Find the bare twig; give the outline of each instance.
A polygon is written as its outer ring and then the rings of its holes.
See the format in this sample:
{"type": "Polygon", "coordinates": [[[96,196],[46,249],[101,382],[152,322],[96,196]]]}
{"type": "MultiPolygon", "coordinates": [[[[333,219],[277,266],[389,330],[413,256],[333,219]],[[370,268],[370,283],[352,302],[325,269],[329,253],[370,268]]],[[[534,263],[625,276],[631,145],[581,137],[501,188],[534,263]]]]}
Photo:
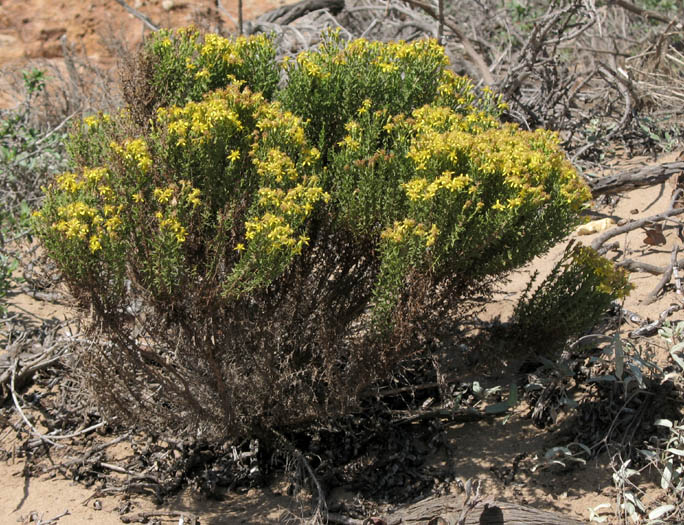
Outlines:
{"type": "Polygon", "coordinates": [[[153,31],[157,31],[161,28],[152,22],[149,17],[140,12],[127,4],[124,0],[115,0],[118,4],[122,6],[125,10],[135,17],[142,21],[144,25],[153,31]]]}
{"type": "Polygon", "coordinates": [[[670,217],[679,215],[684,213],[684,208],[670,208],[670,209],[662,213],[631,222],[624,225],[604,232],[594,239],[591,245],[594,250],[599,250],[606,241],[618,235],[640,228],[649,224],[659,222],[670,217]]]}

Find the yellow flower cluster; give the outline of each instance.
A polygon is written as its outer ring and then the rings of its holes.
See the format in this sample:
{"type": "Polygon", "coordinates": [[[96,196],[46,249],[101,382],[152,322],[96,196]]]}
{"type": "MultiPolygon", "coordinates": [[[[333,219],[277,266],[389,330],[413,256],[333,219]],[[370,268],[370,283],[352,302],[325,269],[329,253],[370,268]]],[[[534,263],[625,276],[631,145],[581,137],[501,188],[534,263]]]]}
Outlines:
{"type": "Polygon", "coordinates": [[[610,295],[615,295],[618,299],[622,299],[627,296],[633,287],[628,281],[628,272],[621,268],[616,267],[611,261],[599,255],[596,251],[589,247],[581,245],[576,245],[572,251],[572,262],[586,271],[591,273],[598,283],[597,289],[601,292],[610,295]]]}
{"type": "Polygon", "coordinates": [[[467,188],[469,193],[473,193],[476,189],[470,176],[466,175],[459,175],[454,177],[454,172],[450,171],[444,171],[441,175],[430,182],[425,178],[416,178],[402,185],[408,197],[411,201],[427,201],[432,199],[440,189],[446,190],[453,193],[462,191],[467,188]]]}
{"type": "Polygon", "coordinates": [[[430,247],[434,245],[440,232],[437,226],[433,223],[429,229],[422,223],[418,222],[410,218],[399,221],[395,221],[393,226],[386,228],[381,234],[381,238],[392,242],[398,244],[404,243],[412,237],[416,237],[424,242],[426,247],[430,247]]]}
{"type": "MultiPolygon", "coordinates": [[[[296,239],[295,232],[292,226],[286,222],[285,218],[271,213],[267,213],[262,216],[253,220],[249,220],[245,222],[246,233],[245,238],[251,241],[257,238],[264,238],[267,242],[266,250],[270,253],[286,247],[296,255],[300,253],[309,240],[307,236],[301,235],[296,239]]],[[[237,245],[236,250],[240,251],[241,245],[237,245]]]]}
{"type": "Polygon", "coordinates": [[[252,36],[248,38],[242,36],[233,41],[220,36],[216,34],[208,34],[204,36],[204,42],[199,48],[199,53],[203,60],[203,62],[209,66],[222,62],[227,65],[242,65],[244,61],[244,57],[248,51],[270,48],[271,42],[267,36],[263,34],[252,36]]]}
{"type": "MultiPolygon", "coordinates": [[[[332,69],[340,65],[345,65],[359,61],[370,64],[382,74],[390,75],[404,70],[406,66],[416,62],[416,60],[431,63],[435,68],[446,66],[450,62],[443,49],[434,39],[418,40],[408,43],[402,41],[385,43],[376,41],[371,41],[361,38],[344,44],[338,34],[332,30],[328,35],[329,39],[324,46],[327,53],[322,53],[317,50],[301,52],[297,57],[296,61],[299,67],[311,77],[321,79],[331,78],[332,69]]],[[[286,69],[293,66],[289,61],[284,61],[283,65],[286,69]]]]}
{"type": "Polygon", "coordinates": [[[220,128],[227,135],[244,129],[238,113],[244,108],[259,104],[263,99],[260,94],[253,94],[247,90],[241,92],[237,86],[232,85],[223,90],[214,92],[200,102],[190,102],[182,107],[159,108],[157,112],[157,122],[159,126],[167,128],[171,142],[178,146],[188,146],[188,140],[192,144],[203,144],[212,140],[220,128]]]}
{"type": "MultiPolygon", "coordinates": [[[[267,211],[261,216],[246,222],[246,239],[250,241],[259,238],[265,241],[269,254],[284,247],[290,249],[294,255],[299,254],[303,246],[307,244],[308,238],[304,235],[296,236],[296,229],[312,212],[316,204],[320,201],[329,202],[330,196],[318,185],[319,181],[317,177],[313,176],[303,184],[299,184],[286,191],[280,188],[261,187],[258,191],[258,198],[257,203],[260,208],[267,211]]],[[[240,252],[245,246],[241,244],[235,248],[240,252]]]]}
{"type": "Polygon", "coordinates": [[[117,214],[105,219],[107,212],[112,213],[121,212],[121,208],[116,209],[111,206],[105,208],[104,216],[94,207],[89,205],[82,201],[75,201],[63,206],[58,207],[56,211],[56,220],[51,224],[52,229],[63,234],[65,238],[70,240],[75,239],[84,240],[88,239],[89,251],[94,252],[102,248],[101,240],[104,234],[115,235],[121,224],[121,219],[117,214]]]}
{"type": "Polygon", "coordinates": [[[258,203],[260,207],[268,209],[278,210],[288,217],[295,217],[298,219],[304,219],[309,215],[318,201],[328,202],[331,196],[318,185],[318,178],[314,176],[309,179],[306,185],[300,184],[286,191],[282,189],[275,189],[267,187],[263,187],[258,190],[258,203]]]}
{"type": "MultiPolygon", "coordinates": [[[[588,189],[582,183],[558,147],[557,135],[544,129],[531,132],[521,131],[515,125],[491,126],[490,117],[480,114],[461,117],[452,112],[444,113],[444,108],[423,108],[414,112],[416,130],[407,157],[412,160],[417,171],[426,171],[446,162],[455,165],[466,159],[469,164],[481,178],[493,177],[498,178],[514,193],[508,196],[507,205],[497,201],[493,209],[515,208],[527,201],[537,205],[550,199],[548,189],[557,187],[571,209],[577,211],[589,198],[588,189]]],[[[419,181],[407,182],[406,191],[415,196],[424,189],[419,181]]],[[[444,184],[450,181],[444,180],[439,184],[444,184]]]]}
{"type": "Polygon", "coordinates": [[[152,165],[152,160],[150,156],[147,143],[143,139],[137,138],[139,139],[126,139],[122,145],[114,141],[110,142],[109,146],[114,152],[126,161],[134,165],[144,174],[148,172],[152,165]]]}
{"type": "Polygon", "coordinates": [[[291,181],[297,180],[298,174],[294,163],[290,157],[279,149],[272,148],[268,150],[265,160],[255,159],[254,164],[257,169],[257,173],[266,180],[273,180],[280,184],[284,178],[291,181]]]}
{"type": "Polygon", "coordinates": [[[56,182],[59,188],[69,193],[74,193],[78,191],[83,185],[84,181],[79,179],[78,174],[70,172],[66,172],[61,174],[56,177],[56,182]]]}
{"type": "Polygon", "coordinates": [[[171,233],[175,238],[178,244],[182,244],[186,239],[187,233],[186,229],[175,216],[165,217],[162,212],[158,211],[155,216],[159,222],[159,227],[162,232],[166,231],[171,233]]]}
{"type": "Polygon", "coordinates": [[[84,118],[83,121],[89,131],[90,130],[97,129],[101,123],[107,123],[111,122],[111,116],[107,113],[101,113],[98,115],[91,115],[84,118]]]}

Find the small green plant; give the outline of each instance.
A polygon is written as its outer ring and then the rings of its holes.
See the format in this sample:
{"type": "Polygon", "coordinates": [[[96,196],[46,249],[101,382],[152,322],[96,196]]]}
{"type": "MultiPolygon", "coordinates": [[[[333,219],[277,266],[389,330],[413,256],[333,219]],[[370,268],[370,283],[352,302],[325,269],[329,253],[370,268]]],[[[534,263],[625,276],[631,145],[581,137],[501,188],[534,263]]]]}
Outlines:
{"type": "Polygon", "coordinates": [[[527,132],[497,120],[503,104],[492,92],[478,93],[468,80],[448,73],[445,52],[433,41],[387,44],[343,40],[332,32],[320,47],[280,66],[274,60],[263,38],[229,41],[216,36],[192,37],[186,30],[154,35],[143,53],[148,74],[142,78],[153,102],[143,111],[131,104],[116,114],[91,116],[74,128],[68,144],[75,168],[58,176],[46,190],[44,206],[34,216],[35,230],[79,298],[92,307],[99,323],[116,344],[81,356],[93,391],[105,409],[123,419],[221,438],[249,435],[266,437],[269,429],[290,427],[323,420],[349,411],[367,389],[387,376],[398,362],[418,351],[424,334],[454,330],[472,294],[488,294],[493,278],[522,264],[560,240],[576,223],[590,193],[560,151],[556,135],[546,131],[527,132]],[[206,84],[187,73],[187,59],[222,65],[233,56],[223,51],[213,58],[203,51],[210,42],[212,49],[247,49],[255,63],[242,71],[210,69],[206,84]],[[175,84],[166,81],[173,64],[180,78],[193,79],[175,84]],[[280,90],[266,79],[285,77],[280,90]]]}
{"type": "Polygon", "coordinates": [[[534,273],[516,307],[513,316],[514,329],[522,344],[540,348],[553,349],[563,345],[569,338],[581,335],[595,324],[602,313],[606,312],[612,301],[625,298],[632,288],[625,270],[617,268],[591,248],[570,242],[563,255],[551,272],[539,285],[532,294],[531,290],[538,273],[534,273]]]}
{"type": "Polygon", "coordinates": [[[262,34],[248,38],[240,37],[235,40],[226,39],[214,34],[201,35],[194,27],[173,31],[162,29],[147,41],[141,53],[124,73],[124,97],[138,123],[145,126],[158,107],[184,104],[191,101],[197,102],[207,93],[226,86],[230,83],[238,81],[246,82],[250,90],[262,92],[269,100],[274,93],[281,74],[275,62],[275,49],[272,38],[262,34]]]}

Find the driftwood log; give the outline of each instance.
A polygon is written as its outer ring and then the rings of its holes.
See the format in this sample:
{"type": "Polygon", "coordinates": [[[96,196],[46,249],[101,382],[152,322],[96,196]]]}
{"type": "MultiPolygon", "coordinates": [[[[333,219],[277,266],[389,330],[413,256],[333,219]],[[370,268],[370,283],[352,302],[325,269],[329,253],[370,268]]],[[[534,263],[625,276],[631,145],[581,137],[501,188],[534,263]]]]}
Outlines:
{"type": "Polygon", "coordinates": [[[582,525],[584,522],[553,513],[519,505],[485,499],[463,513],[464,496],[452,496],[431,497],[414,504],[401,508],[384,519],[387,524],[442,525],[582,525]]]}
{"type": "Polygon", "coordinates": [[[608,195],[631,190],[641,187],[655,185],[666,181],[674,175],[684,172],[684,162],[670,162],[657,165],[634,169],[615,175],[603,177],[589,183],[593,198],[602,195],[608,195]]]}

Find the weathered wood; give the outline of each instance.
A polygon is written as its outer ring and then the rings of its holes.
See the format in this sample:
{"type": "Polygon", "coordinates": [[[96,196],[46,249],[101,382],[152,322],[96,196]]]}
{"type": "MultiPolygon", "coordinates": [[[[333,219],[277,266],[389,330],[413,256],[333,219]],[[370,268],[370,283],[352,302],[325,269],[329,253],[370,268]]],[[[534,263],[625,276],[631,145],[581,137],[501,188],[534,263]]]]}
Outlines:
{"type": "MultiPolygon", "coordinates": [[[[525,506],[485,499],[468,512],[462,525],[582,525],[584,522],[557,514],[525,506]]],[[[457,525],[460,518],[464,497],[453,496],[431,497],[411,505],[401,508],[384,519],[388,523],[414,524],[443,523],[450,525],[457,525]]]]}
{"type": "Polygon", "coordinates": [[[257,22],[275,23],[281,25],[287,25],[311,12],[321,9],[328,9],[334,15],[340,12],[345,6],[344,0],[303,0],[295,4],[285,5],[267,12],[257,18],[257,22]]]}
{"type": "Polygon", "coordinates": [[[675,174],[680,173],[684,171],[684,162],[670,162],[657,165],[634,169],[615,175],[603,177],[589,183],[593,198],[602,195],[608,195],[631,190],[641,187],[658,184],[666,181],[675,174]]]}

